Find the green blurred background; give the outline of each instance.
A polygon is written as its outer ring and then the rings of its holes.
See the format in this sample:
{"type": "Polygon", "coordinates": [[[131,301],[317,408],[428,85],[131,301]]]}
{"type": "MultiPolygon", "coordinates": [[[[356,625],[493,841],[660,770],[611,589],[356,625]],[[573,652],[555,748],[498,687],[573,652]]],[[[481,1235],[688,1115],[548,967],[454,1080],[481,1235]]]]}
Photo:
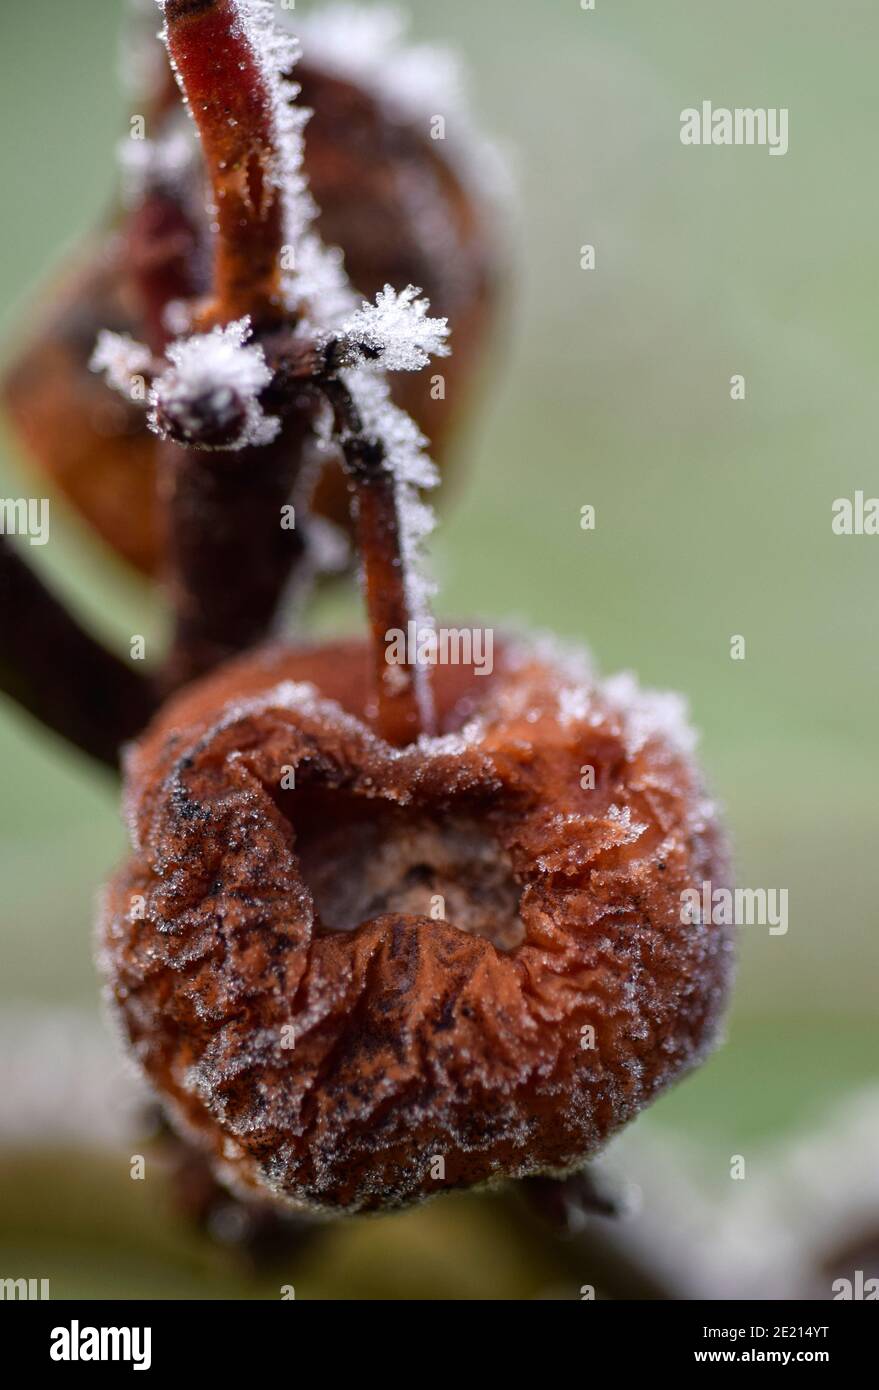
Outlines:
{"type": "MultiPolygon", "coordinates": [[[[444,609],[524,622],[587,641],[602,669],[634,668],[644,682],[687,692],[711,783],[728,810],[742,885],[789,888],[790,930],[783,938],[755,926],[742,930],[739,980],[727,1047],[637,1123],[685,1135],[725,1174],[730,1156],[808,1122],[829,1102],[875,1077],[877,1048],[876,775],[878,539],[831,534],[832,499],[876,488],[876,269],[879,10],[871,0],[739,0],[599,0],[593,13],[571,0],[512,6],[504,0],[412,0],[414,32],[458,46],[469,63],[476,112],[513,153],[522,206],[506,230],[516,247],[512,301],[482,413],[462,444],[463,461],[434,546],[444,609]],[[680,110],[708,98],[722,106],[789,106],[790,150],[782,159],[756,148],[684,149],[678,140],[680,110]],[[729,377],[745,374],[746,401],[730,401],[729,377]],[[580,270],[580,245],[596,245],[597,269],[580,270]],[[579,529],[582,504],[597,508],[596,532],[579,529]],[[730,660],[730,635],[746,636],[746,660],[730,660]]],[[[5,5],[0,12],[3,226],[0,296],[6,337],[58,253],[100,217],[115,181],[113,147],[128,114],[116,80],[120,2],[79,0],[74,7],[5,5]]],[[[5,703],[0,710],[2,1001],[98,1010],[90,937],[97,887],[125,847],[113,784],[5,703]]],[[[412,1214],[335,1229],[315,1289],[353,1294],[360,1259],[390,1298],[407,1287],[444,1288],[444,1261],[472,1247],[463,1297],[528,1294],[537,1276],[508,1263],[486,1199],[448,1199],[412,1214]]],[[[7,1175],[0,1202],[20,1264],[41,1240],[54,1249],[59,1292],[253,1292],[255,1285],[185,1262],[170,1226],[162,1246],[151,1213],[123,1211],[136,1184],[118,1186],[119,1224],[141,1223],[151,1254],[126,1247],[109,1276],[81,1231],[29,1235],[28,1163],[19,1190],[7,1175]]],[[[142,590],[56,505],[51,545],[28,552],[110,638],[124,647],[134,631],[159,640],[163,621],[142,590]]],[[[0,486],[8,496],[33,491],[7,434],[2,443],[0,486]]],[[[356,598],[324,601],[317,620],[326,627],[357,623],[356,598]]]]}

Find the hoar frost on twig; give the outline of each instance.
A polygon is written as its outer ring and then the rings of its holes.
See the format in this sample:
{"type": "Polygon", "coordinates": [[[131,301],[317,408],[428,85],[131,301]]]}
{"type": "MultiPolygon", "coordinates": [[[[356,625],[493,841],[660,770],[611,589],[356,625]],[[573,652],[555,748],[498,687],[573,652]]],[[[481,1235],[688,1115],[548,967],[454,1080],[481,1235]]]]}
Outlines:
{"type": "MultiPolygon", "coordinates": [[[[267,175],[281,199],[286,270],[280,279],[283,302],[291,316],[292,339],[300,344],[312,340],[317,351],[314,384],[332,378],[343,385],[356,409],[363,435],[380,449],[384,469],[395,477],[405,553],[412,559],[433,522],[416,490],[435,485],[437,473],[425,450],[427,442],[412,420],[391,399],[384,373],[419,370],[433,357],[449,354],[447,321],[428,316],[428,303],[411,284],[398,292],[387,284],[372,304],[358,300],[349,284],[339,250],[326,247],[312,227],[316,211],[303,170],[304,128],[311,112],[294,104],[300,88],[287,76],[300,55],[299,41],[277,27],[271,0],[234,0],[238,26],[256,59],[269,98],[273,155],[267,175]]],[[[245,318],[176,340],[166,349],[166,362],[154,362],[148,349],[128,338],[103,332],[90,365],[104,373],[109,385],[131,397],[131,376],[151,373],[148,424],[155,433],[198,447],[233,449],[273,442],[282,426],[279,417],[265,412],[260,400],[274,375],[261,344],[250,339],[251,323],[245,318]]],[[[326,440],[339,430],[338,420],[320,430],[326,440]]]]}

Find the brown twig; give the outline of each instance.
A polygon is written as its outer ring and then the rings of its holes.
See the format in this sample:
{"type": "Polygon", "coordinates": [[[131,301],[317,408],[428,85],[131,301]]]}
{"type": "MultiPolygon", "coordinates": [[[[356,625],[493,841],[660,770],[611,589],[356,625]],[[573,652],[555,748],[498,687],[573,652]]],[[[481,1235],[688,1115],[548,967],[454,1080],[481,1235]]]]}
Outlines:
{"type": "Polygon", "coordinates": [[[301,531],[282,526],[282,508],[289,503],[300,464],[303,437],[309,418],[302,412],[290,415],[279,438],[270,445],[209,454],[167,443],[160,453],[160,483],[165,509],[166,574],[175,615],[172,643],[161,682],[165,690],[174,689],[269,635],[282,594],[305,550],[301,531]]]}
{"type": "MultiPolygon", "coordinates": [[[[300,534],[282,527],[281,508],[289,502],[299,469],[307,417],[293,397],[279,438],[268,446],[206,454],[170,443],[162,450],[159,485],[165,514],[166,568],[175,615],[173,642],[161,683],[170,690],[268,635],[282,593],[305,549],[300,534]]],[[[212,293],[194,315],[194,324],[201,330],[247,316],[264,330],[279,320],[283,222],[275,116],[269,78],[242,25],[238,6],[230,0],[165,0],[165,40],[182,91],[197,126],[212,198],[215,236],[212,293]]]]}
{"type": "Polygon", "coordinates": [[[428,667],[415,661],[392,665],[387,660],[389,631],[396,630],[406,634],[418,615],[412,612],[407,582],[407,561],[403,552],[401,518],[395,477],[387,466],[381,443],[366,436],[354,401],[342,381],[328,376],[319,383],[332,407],[352,494],[352,511],[363,572],[363,586],[372,643],[377,707],[375,726],[384,739],[400,747],[415,740],[422,733],[434,733],[434,708],[428,667]]]}
{"type": "Polygon", "coordinates": [[[411,658],[394,665],[387,660],[390,629],[408,633],[413,618],[402,536],[399,487],[379,441],[367,437],[353,399],[339,376],[344,353],[336,361],[331,344],[303,352],[282,309],[280,275],[284,228],[280,142],[287,132],[276,105],[282,98],[237,0],[164,0],[165,41],[181,87],[198,127],[216,214],[213,296],[194,320],[201,329],[249,316],[258,347],[273,361],[271,389],[284,427],[279,440],[259,451],[233,447],[244,405],[233,387],[183,402],[156,399],[156,420],[177,444],[230,449],[229,458],[215,452],[210,460],[186,447],[167,446],[162,487],[167,519],[167,550],[177,629],[164,683],[172,688],[265,636],[292,565],[302,551],[279,526],[279,511],[292,492],[309,418],[301,383],[308,379],[330,400],[349,478],[374,655],[377,728],[387,740],[401,746],[434,729],[434,716],[427,668],[411,658]]]}
{"type": "Polygon", "coordinates": [[[234,0],[164,0],[166,43],[182,90],[199,131],[206,173],[211,185],[216,225],[212,297],[198,315],[201,328],[251,315],[255,321],[271,320],[279,313],[283,214],[279,184],[273,100],[262,66],[247,37],[234,0]]]}
{"type": "Polygon", "coordinates": [[[118,766],[120,746],[140,732],[152,714],[156,701],[151,681],[114,656],[83,629],[63,605],[40,581],[5,537],[0,534],[0,612],[2,616],[2,642],[0,646],[0,688],[30,714],[83,751],[111,767],[118,766]]]}

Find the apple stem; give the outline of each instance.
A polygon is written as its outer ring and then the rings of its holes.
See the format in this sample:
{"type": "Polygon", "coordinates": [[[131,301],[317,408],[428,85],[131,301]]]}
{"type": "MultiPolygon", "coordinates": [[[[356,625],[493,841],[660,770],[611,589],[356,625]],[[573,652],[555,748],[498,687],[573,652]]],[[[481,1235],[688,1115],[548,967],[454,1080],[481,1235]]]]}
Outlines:
{"type": "Polygon", "coordinates": [[[435,733],[435,713],[429,667],[417,661],[407,637],[417,623],[409,597],[408,566],[402,542],[402,525],[397,480],[387,464],[382,443],[365,435],[358,409],[345,385],[335,377],[321,381],[321,388],[332,407],[352,496],[352,515],[362,568],[362,579],[371,640],[376,698],[375,728],[382,738],[396,746],[405,746],[424,734],[435,733]],[[388,659],[391,632],[401,632],[406,639],[404,661],[392,662],[388,659]]]}

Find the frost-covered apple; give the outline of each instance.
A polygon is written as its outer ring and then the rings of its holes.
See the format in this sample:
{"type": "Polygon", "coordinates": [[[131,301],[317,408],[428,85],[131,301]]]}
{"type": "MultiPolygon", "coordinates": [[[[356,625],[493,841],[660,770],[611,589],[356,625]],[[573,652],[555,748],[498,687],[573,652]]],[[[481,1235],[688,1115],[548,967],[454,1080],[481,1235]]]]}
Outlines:
{"type": "Polygon", "coordinates": [[[656,1095],[699,1063],[716,1039],[731,969],[731,927],[681,921],[680,896],[690,885],[728,873],[723,835],[691,758],[692,737],[677,697],[641,693],[629,677],[602,682],[547,647],[505,642],[491,677],[479,679],[472,668],[440,666],[434,674],[437,733],[396,749],[371,727],[371,654],[361,643],[300,650],[270,649],[221,671],[171,702],[128,761],[127,802],[133,854],[108,891],[101,932],[101,960],[115,1011],[137,1059],[181,1128],[207,1150],[225,1182],[314,1209],[354,1211],[404,1204],[454,1187],[577,1167],[656,1095]],[[581,768],[595,772],[584,790],[581,768]]]}

